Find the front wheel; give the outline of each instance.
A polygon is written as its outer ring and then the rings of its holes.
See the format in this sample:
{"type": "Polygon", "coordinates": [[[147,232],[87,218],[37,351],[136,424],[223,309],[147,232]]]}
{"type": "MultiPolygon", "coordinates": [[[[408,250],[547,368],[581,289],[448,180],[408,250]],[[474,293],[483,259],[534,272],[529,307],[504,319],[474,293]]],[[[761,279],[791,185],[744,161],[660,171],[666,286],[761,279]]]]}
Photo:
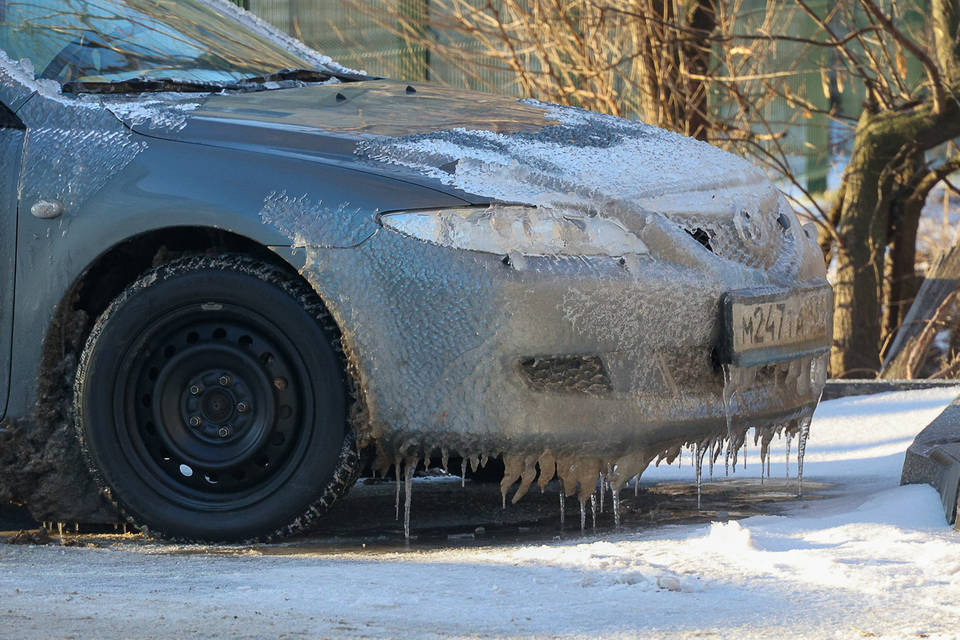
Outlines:
{"type": "Polygon", "coordinates": [[[335,348],[336,336],[320,300],[310,288],[280,269],[237,256],[201,256],[181,259],[150,271],[123,292],[98,319],[84,348],[75,387],[78,436],[94,474],[127,518],[145,530],[165,537],[214,541],[268,539],[297,532],[330,507],[353,483],[358,465],[353,437],[347,423],[347,387],[342,359],[335,348]]]}

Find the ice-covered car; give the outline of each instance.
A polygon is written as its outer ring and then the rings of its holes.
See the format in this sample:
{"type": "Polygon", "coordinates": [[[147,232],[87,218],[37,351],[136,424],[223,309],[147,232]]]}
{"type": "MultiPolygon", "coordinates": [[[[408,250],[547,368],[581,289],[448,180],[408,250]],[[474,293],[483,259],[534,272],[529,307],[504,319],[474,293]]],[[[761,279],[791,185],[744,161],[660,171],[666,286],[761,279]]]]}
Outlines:
{"type": "Polygon", "coordinates": [[[270,538],[303,529],[355,481],[361,449],[372,450],[376,469],[401,474],[429,456],[476,465],[502,456],[504,496],[519,481],[513,500],[558,476],[563,493],[586,500],[602,473],[614,492],[656,460],[692,446],[697,462],[736,452],[753,426],[764,450],[774,433],[804,433],[821,391],[830,339],[831,294],[817,242],[762,173],[726,151],[651,126],[574,109],[435,86],[379,80],[344,68],[229,4],[218,0],[1,0],[0,5],[0,158],[0,406],[6,406],[0,450],[0,495],[26,501],[43,520],[84,520],[96,499],[86,465],[107,497],[136,525],[170,537],[222,540],[270,538]]]}

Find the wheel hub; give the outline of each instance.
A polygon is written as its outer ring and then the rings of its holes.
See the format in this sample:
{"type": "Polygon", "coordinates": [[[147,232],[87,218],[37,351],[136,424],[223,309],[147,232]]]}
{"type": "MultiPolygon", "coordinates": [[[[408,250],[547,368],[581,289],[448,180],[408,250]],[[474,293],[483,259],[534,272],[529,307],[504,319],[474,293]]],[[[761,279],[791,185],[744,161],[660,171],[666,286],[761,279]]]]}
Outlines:
{"type": "Polygon", "coordinates": [[[266,443],[273,428],[275,413],[275,404],[271,378],[258,361],[239,346],[220,343],[205,343],[187,348],[170,359],[161,370],[156,381],[154,413],[158,423],[165,425],[160,434],[172,455],[192,467],[206,470],[221,471],[249,461],[266,443]]]}
{"type": "Polygon", "coordinates": [[[207,391],[201,399],[201,412],[203,416],[207,421],[216,422],[224,422],[230,419],[233,415],[235,401],[232,395],[227,391],[218,389],[207,391]]]}
{"type": "Polygon", "coordinates": [[[192,428],[197,436],[208,441],[222,443],[239,438],[257,422],[260,414],[250,409],[255,406],[254,395],[251,385],[264,385],[265,376],[260,376],[255,372],[238,373],[220,368],[204,371],[190,379],[181,393],[181,420],[192,428]]]}

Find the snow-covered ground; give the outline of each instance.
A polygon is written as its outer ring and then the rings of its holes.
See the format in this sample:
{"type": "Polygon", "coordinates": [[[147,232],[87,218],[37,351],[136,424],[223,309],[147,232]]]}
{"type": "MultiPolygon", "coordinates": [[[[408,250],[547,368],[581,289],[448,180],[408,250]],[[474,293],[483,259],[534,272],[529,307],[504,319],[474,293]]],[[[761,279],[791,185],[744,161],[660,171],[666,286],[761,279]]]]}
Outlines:
{"type": "MultiPolygon", "coordinates": [[[[309,637],[485,637],[502,638],[557,637],[595,638],[698,637],[764,638],[957,637],[960,605],[960,534],[946,525],[936,491],[926,486],[898,487],[903,452],[914,436],[952,400],[957,391],[939,389],[824,402],[815,418],[806,457],[805,478],[835,485],[820,498],[792,503],[785,514],[703,525],[676,525],[541,544],[488,547],[262,555],[257,550],[187,550],[168,546],[130,545],[99,549],[0,546],[0,637],[309,637]]],[[[644,480],[693,480],[689,459],[682,467],[650,469],[644,480]]],[[[750,448],[750,467],[736,475],[759,476],[758,451],[750,448]]],[[[773,462],[774,476],[784,474],[783,451],[773,462]]]]}

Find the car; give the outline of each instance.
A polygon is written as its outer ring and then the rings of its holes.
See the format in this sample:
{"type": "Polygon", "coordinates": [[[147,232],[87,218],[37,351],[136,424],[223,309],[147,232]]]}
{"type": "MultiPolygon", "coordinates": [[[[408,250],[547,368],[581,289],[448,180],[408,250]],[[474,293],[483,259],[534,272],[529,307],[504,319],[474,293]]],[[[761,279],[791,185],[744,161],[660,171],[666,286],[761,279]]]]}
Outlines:
{"type": "Polygon", "coordinates": [[[805,434],[825,381],[833,298],[813,228],[801,225],[784,196],[750,163],[705,143],[637,122],[571,108],[432,85],[379,79],[344,68],[224,0],[8,0],[0,4],[0,133],[0,397],[4,415],[0,452],[1,495],[29,504],[38,519],[67,521],[114,517],[100,507],[96,487],[127,521],[158,536],[194,540],[267,540],[305,530],[351,487],[369,450],[376,470],[409,478],[421,460],[459,458],[472,466],[502,458],[504,502],[558,477],[561,494],[587,500],[601,478],[615,492],[654,461],[693,447],[697,464],[735,455],[752,427],[764,451],[774,434],[805,434]]]}

